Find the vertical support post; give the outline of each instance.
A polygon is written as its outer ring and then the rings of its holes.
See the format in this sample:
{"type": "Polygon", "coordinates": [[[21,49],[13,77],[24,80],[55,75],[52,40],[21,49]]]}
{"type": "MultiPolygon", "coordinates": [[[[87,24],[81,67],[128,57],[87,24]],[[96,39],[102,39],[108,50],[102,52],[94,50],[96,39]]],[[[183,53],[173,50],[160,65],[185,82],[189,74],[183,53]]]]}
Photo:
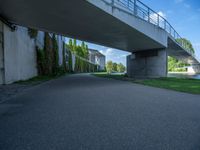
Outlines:
{"type": "Polygon", "coordinates": [[[134,15],[137,16],[137,4],[136,0],[134,0],[134,15]]]}
{"type": "Polygon", "coordinates": [[[114,0],[112,0],[111,5],[112,9],[112,13],[113,13],[114,7],[114,0]]]}
{"type": "Polygon", "coordinates": [[[130,5],[130,0],[127,1],[128,9],[130,5]]]}
{"type": "Polygon", "coordinates": [[[157,24],[159,27],[159,19],[160,21],[159,17],[159,13],[157,16],[157,24]]]}
{"type": "Polygon", "coordinates": [[[148,22],[150,22],[150,9],[148,7],[148,22]]]}

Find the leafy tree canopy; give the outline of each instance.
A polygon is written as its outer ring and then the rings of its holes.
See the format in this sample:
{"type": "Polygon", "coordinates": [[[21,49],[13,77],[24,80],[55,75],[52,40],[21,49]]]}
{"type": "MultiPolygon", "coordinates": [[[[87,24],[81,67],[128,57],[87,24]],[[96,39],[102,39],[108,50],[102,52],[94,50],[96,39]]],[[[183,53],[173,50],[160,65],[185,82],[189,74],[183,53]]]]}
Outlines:
{"type": "Polygon", "coordinates": [[[194,54],[195,52],[195,51],[191,42],[185,38],[180,38],[175,40],[179,43],[184,43],[185,48],[190,51],[190,52],[194,54]]]}
{"type": "Polygon", "coordinates": [[[117,63],[110,61],[108,61],[106,65],[107,74],[108,72],[109,74],[113,72],[121,72],[119,73],[125,72],[126,68],[122,63],[117,64],[117,63]]]}

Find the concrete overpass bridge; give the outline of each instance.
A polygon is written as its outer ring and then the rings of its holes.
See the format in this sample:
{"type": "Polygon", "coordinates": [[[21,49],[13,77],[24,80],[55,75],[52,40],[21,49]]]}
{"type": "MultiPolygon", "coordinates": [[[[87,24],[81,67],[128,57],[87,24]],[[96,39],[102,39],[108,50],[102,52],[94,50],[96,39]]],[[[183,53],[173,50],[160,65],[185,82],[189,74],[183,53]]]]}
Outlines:
{"type": "Polygon", "coordinates": [[[132,77],[142,76],[147,77],[155,77],[166,76],[167,72],[167,56],[173,56],[190,64],[199,64],[199,62],[195,56],[188,48],[187,44],[182,41],[179,35],[166,19],[138,0],[61,0],[54,1],[52,0],[14,0],[0,0],[0,12],[1,20],[2,20],[13,28],[13,24],[17,24],[55,33],[74,38],[119,49],[130,52],[133,54],[127,57],[127,61],[128,75],[132,77]]]}

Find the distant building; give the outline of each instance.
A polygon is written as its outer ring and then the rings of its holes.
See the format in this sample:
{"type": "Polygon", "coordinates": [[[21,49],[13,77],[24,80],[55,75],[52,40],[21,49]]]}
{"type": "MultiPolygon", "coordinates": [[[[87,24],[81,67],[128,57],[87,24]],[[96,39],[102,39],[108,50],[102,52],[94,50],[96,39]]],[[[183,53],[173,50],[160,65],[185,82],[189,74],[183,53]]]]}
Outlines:
{"type": "Polygon", "coordinates": [[[104,55],[97,50],[91,49],[89,49],[89,61],[95,64],[99,65],[100,68],[97,68],[101,71],[105,70],[105,63],[106,59],[105,55],[104,55]]]}

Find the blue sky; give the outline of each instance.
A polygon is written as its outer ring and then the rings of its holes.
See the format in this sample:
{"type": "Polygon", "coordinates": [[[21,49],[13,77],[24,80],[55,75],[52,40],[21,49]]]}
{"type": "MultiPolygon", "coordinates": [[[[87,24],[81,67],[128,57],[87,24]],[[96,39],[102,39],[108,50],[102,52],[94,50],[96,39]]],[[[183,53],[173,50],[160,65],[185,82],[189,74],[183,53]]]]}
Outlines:
{"type": "MultiPolygon", "coordinates": [[[[158,12],[164,16],[170,23],[181,36],[186,38],[190,40],[192,43],[196,51],[196,55],[200,58],[200,0],[140,0],[144,3],[151,8],[157,12],[158,12]]],[[[126,57],[129,53],[122,51],[106,47],[88,43],[90,49],[91,48],[96,49],[100,51],[104,54],[106,55],[106,61],[111,60],[118,63],[120,62],[126,65],[126,57]]]]}

